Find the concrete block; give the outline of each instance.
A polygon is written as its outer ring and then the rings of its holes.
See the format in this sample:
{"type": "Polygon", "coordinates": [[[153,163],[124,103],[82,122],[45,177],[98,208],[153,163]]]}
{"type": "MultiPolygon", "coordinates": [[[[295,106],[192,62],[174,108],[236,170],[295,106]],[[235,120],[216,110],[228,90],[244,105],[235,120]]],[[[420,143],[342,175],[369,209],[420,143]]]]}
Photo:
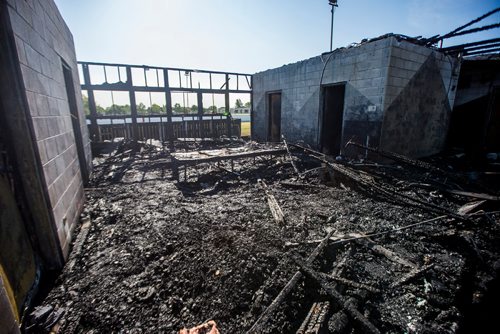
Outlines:
{"type": "Polygon", "coordinates": [[[58,154],[60,154],[64,152],[68,147],[67,143],[66,134],[61,134],[55,137],[57,141],[55,141],[57,149],[58,154]]]}
{"type": "Polygon", "coordinates": [[[32,15],[33,17],[33,11],[31,7],[29,5],[27,1],[16,1],[16,10],[27,23],[31,26],[33,26],[33,20],[32,15]]]}
{"type": "Polygon", "coordinates": [[[366,73],[364,73],[364,76],[367,78],[380,78],[382,75],[382,68],[380,67],[375,67],[377,68],[373,68],[366,71],[366,73]]]}
{"type": "Polygon", "coordinates": [[[32,32],[32,28],[31,27],[26,20],[19,15],[16,10],[9,8],[9,16],[11,20],[11,23],[14,34],[16,35],[20,38],[25,42],[29,42],[30,36],[32,32]]]}
{"type": "Polygon", "coordinates": [[[63,100],[67,99],[66,89],[64,85],[52,79],[50,79],[49,83],[50,91],[50,95],[58,99],[62,99],[63,100]]]}
{"type": "Polygon", "coordinates": [[[45,95],[49,94],[47,83],[48,78],[45,77],[31,68],[25,65],[20,64],[24,83],[27,90],[35,93],[39,93],[45,95]]]}
{"type": "MultiPolygon", "coordinates": [[[[56,180],[58,176],[57,170],[56,169],[54,160],[50,160],[50,161],[46,163],[43,167],[46,183],[49,188],[49,195],[51,198],[51,203],[55,204],[57,202],[55,201],[58,196],[55,192],[55,189],[52,190],[52,195],[50,188],[56,180]]],[[[45,145],[46,149],[47,151],[47,145],[46,147],[45,145]]]]}
{"type": "Polygon", "coordinates": [[[24,46],[24,42],[22,40],[19,36],[15,36],[16,49],[17,51],[19,62],[25,65],[29,64],[28,63],[24,46]]]}
{"type": "Polygon", "coordinates": [[[28,103],[28,107],[31,115],[36,116],[38,116],[38,110],[36,93],[30,92],[31,91],[26,91],[26,96],[28,103]]]}
{"type": "Polygon", "coordinates": [[[52,64],[48,59],[41,55],[40,55],[39,59],[41,68],[41,73],[44,75],[48,77],[53,77],[53,71],[52,64]]]}
{"type": "Polygon", "coordinates": [[[32,30],[30,34],[29,35],[29,40],[24,42],[32,47],[32,48],[44,56],[48,48],[47,43],[43,40],[41,36],[33,30],[32,30]]]}
{"type": "Polygon", "coordinates": [[[64,152],[63,157],[64,165],[67,166],[71,165],[71,164],[77,157],[76,146],[73,144],[64,152]]]}
{"type": "MultiPolygon", "coordinates": [[[[57,231],[59,243],[60,243],[61,247],[61,249],[66,242],[67,238],[67,236],[66,231],[64,226],[58,226],[57,231]]],[[[59,218],[55,218],[56,223],[56,225],[62,225],[62,219],[64,216],[64,212],[61,216],[61,213],[57,212],[57,217],[59,218]]],[[[54,217],[56,217],[56,212],[55,208],[53,213],[54,217]]]]}
{"type": "Polygon", "coordinates": [[[384,78],[380,77],[376,77],[378,78],[373,78],[371,82],[372,87],[382,88],[383,86],[384,78]]]}
{"type": "Polygon", "coordinates": [[[406,58],[404,56],[404,51],[401,47],[395,46],[393,47],[392,48],[391,53],[392,57],[402,58],[406,58]]]}
{"type": "Polygon", "coordinates": [[[387,96],[395,96],[399,95],[399,94],[402,89],[402,87],[398,86],[393,86],[388,83],[386,87],[386,91],[385,91],[387,96]]]}
{"type": "Polygon", "coordinates": [[[54,193],[55,195],[54,202],[51,201],[52,206],[55,207],[60,200],[66,188],[66,185],[63,179],[60,175],[53,184],[54,188],[54,193]]]}
{"type": "MultiPolygon", "coordinates": [[[[45,16],[43,12],[41,12],[35,11],[33,16],[32,17],[32,26],[35,32],[39,34],[42,39],[45,40],[46,38],[46,32],[44,20],[45,16]]],[[[40,6],[39,3],[40,1],[36,0],[38,1],[35,1],[36,5],[34,6],[40,6]]]]}
{"type": "MultiPolygon", "coordinates": [[[[44,141],[47,157],[49,161],[55,158],[58,154],[58,152],[56,142],[56,137],[50,137],[45,140],[44,141]]],[[[52,166],[55,167],[55,166],[56,165],[52,166]]]]}
{"type": "Polygon", "coordinates": [[[405,67],[405,63],[406,65],[409,61],[406,59],[396,57],[392,57],[391,66],[395,67],[396,68],[400,68],[404,69],[405,67]]]}
{"type": "Polygon", "coordinates": [[[387,81],[388,85],[404,88],[402,87],[405,87],[409,80],[404,78],[394,77],[396,76],[390,76],[387,81]]]}
{"type": "Polygon", "coordinates": [[[405,69],[409,70],[410,71],[415,72],[419,70],[422,65],[422,63],[409,61],[405,64],[405,69]]]}
{"type": "Polygon", "coordinates": [[[51,138],[61,134],[61,130],[58,128],[57,124],[57,117],[53,116],[52,116],[45,117],[45,118],[47,126],[47,138],[51,138]]]}
{"type": "Polygon", "coordinates": [[[37,145],[40,158],[42,165],[47,163],[48,161],[45,145],[43,140],[39,140],[41,141],[37,141],[37,145]]]}
{"type": "Polygon", "coordinates": [[[43,117],[33,117],[32,120],[34,130],[36,139],[37,141],[42,140],[48,137],[47,123],[45,118],[43,117]]]}
{"type": "Polygon", "coordinates": [[[48,104],[49,110],[48,115],[57,116],[61,115],[60,114],[59,107],[59,103],[58,99],[51,96],[49,96],[48,99],[48,104]]]}
{"type": "Polygon", "coordinates": [[[377,98],[381,96],[383,92],[383,87],[371,86],[373,87],[368,87],[360,89],[359,90],[360,93],[369,98],[377,98]]]}
{"type": "Polygon", "coordinates": [[[409,74],[407,74],[411,71],[408,71],[408,70],[396,67],[392,67],[391,66],[389,75],[392,77],[404,78],[408,78],[409,74]]]}
{"type": "MultiPolygon", "coordinates": [[[[49,104],[47,96],[36,93],[32,93],[35,98],[36,102],[36,114],[40,116],[49,115],[49,104]]],[[[34,114],[32,111],[32,115],[34,114]]],[[[29,93],[31,92],[26,92],[29,93]]]]}
{"type": "Polygon", "coordinates": [[[65,165],[64,157],[62,153],[55,157],[54,160],[55,166],[61,183],[66,184],[67,182],[67,175],[66,170],[68,166],[65,165]]]}
{"type": "Polygon", "coordinates": [[[27,65],[37,72],[41,73],[42,72],[41,61],[41,54],[35,51],[30,45],[26,44],[25,47],[26,56],[27,60],[27,65]]]}

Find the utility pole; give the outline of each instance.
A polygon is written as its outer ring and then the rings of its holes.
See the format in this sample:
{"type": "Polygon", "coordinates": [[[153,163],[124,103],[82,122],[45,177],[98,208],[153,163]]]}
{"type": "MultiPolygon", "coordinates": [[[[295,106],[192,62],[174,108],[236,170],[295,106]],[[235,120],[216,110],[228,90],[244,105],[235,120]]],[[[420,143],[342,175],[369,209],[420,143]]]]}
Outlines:
{"type": "Polygon", "coordinates": [[[333,29],[334,17],[335,7],[339,7],[338,6],[337,0],[329,0],[329,4],[331,5],[331,15],[332,13],[331,20],[331,30],[330,47],[330,51],[334,50],[333,49],[333,29]]]}

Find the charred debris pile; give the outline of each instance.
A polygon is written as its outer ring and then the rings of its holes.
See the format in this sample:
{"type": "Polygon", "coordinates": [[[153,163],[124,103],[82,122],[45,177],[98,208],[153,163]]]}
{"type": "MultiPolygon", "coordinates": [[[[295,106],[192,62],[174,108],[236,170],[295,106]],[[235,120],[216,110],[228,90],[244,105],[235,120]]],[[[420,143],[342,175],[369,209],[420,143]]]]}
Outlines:
{"type": "Polygon", "coordinates": [[[350,160],[334,159],[304,146],[290,143],[262,144],[251,142],[218,140],[199,142],[175,142],[175,151],[152,143],[134,144],[121,142],[95,158],[95,173],[91,184],[86,190],[87,201],[82,224],[67,265],[41,306],[32,315],[32,332],[55,326],[63,333],[129,332],[134,333],[174,333],[206,323],[190,333],[210,332],[231,333],[446,333],[477,331],[495,321],[493,314],[499,307],[498,275],[500,267],[500,233],[499,194],[493,182],[499,174],[491,171],[465,173],[455,157],[436,157],[422,162],[389,152],[382,152],[353,143],[347,144],[364,159],[350,160]]]}

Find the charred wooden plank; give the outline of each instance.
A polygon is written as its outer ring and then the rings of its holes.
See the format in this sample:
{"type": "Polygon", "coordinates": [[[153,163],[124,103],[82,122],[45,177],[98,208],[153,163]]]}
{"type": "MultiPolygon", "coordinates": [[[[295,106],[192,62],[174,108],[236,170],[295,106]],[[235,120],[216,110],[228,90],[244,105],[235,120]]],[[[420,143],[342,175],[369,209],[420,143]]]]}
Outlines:
{"type": "Polygon", "coordinates": [[[367,333],[381,333],[375,325],[374,325],[362,314],[350,303],[334,288],[328,284],[326,284],[322,276],[301,261],[296,258],[294,258],[301,271],[306,277],[312,280],[321,287],[321,288],[332,301],[338,305],[345,311],[349,318],[359,326],[361,330],[367,333]]]}
{"type": "Polygon", "coordinates": [[[191,158],[189,157],[183,157],[178,154],[172,156],[172,160],[176,162],[179,165],[194,165],[202,163],[221,161],[225,160],[238,159],[254,157],[268,155],[282,155],[286,153],[286,149],[271,149],[269,150],[262,150],[246,152],[238,153],[231,154],[211,155],[204,157],[191,158]]]}
{"type": "Polygon", "coordinates": [[[291,153],[289,149],[288,145],[284,136],[282,134],[282,140],[284,144],[285,148],[290,159],[290,162],[294,170],[298,177],[302,176],[301,175],[294,161],[293,155],[291,153]]]}
{"type": "MultiPolygon", "coordinates": [[[[327,316],[331,308],[330,301],[324,301],[322,302],[315,302],[311,308],[308,314],[299,328],[295,334],[315,334],[322,333],[325,328],[327,316]]],[[[349,247],[349,248],[342,257],[337,263],[333,269],[330,275],[333,276],[340,276],[343,272],[348,258],[352,255],[353,251],[353,247],[349,247]]],[[[346,322],[349,322],[345,313],[341,310],[337,313],[342,315],[346,318],[346,322]]],[[[332,286],[335,287],[336,283],[332,281],[332,286]]]]}
{"type": "MultiPolygon", "coordinates": [[[[275,312],[278,307],[294,288],[297,284],[303,277],[301,271],[297,271],[290,280],[266,309],[260,316],[256,321],[252,327],[245,333],[250,334],[258,334],[263,332],[263,329],[270,316],[275,312]]],[[[310,264],[314,262],[316,258],[320,255],[328,244],[330,238],[334,231],[332,229],[327,235],[314,250],[309,256],[306,261],[307,264],[310,264]]],[[[330,219],[326,220],[330,222],[330,219]]]]}
{"type": "Polygon", "coordinates": [[[403,258],[396,253],[389,249],[376,243],[367,237],[366,239],[357,239],[356,242],[368,248],[377,254],[385,257],[391,261],[413,269],[418,267],[417,265],[408,260],[403,258]]]}
{"type": "Polygon", "coordinates": [[[283,226],[286,224],[283,212],[276,199],[273,194],[272,194],[264,181],[259,179],[258,182],[264,191],[267,198],[268,205],[272,214],[274,219],[278,225],[283,226]]]}
{"type": "Polygon", "coordinates": [[[407,274],[403,276],[403,278],[398,281],[394,282],[390,287],[395,288],[402,285],[419,276],[434,266],[433,264],[428,264],[430,265],[425,265],[421,267],[418,267],[411,271],[407,274]]]}
{"type": "Polygon", "coordinates": [[[456,190],[445,190],[448,192],[452,194],[453,194],[466,197],[481,199],[486,200],[496,201],[500,201],[500,196],[495,196],[484,193],[480,193],[464,191],[456,190]]]}

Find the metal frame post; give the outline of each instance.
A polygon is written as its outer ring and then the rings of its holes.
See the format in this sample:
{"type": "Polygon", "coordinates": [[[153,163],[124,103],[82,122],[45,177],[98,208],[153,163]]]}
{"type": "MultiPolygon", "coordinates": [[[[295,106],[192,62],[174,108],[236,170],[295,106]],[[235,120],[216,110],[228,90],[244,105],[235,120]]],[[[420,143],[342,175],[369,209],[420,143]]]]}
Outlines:
{"type": "Polygon", "coordinates": [[[135,92],[133,88],[132,76],[131,67],[127,65],[126,70],[127,75],[127,79],[126,83],[129,90],[129,95],[131,112],[132,126],[132,136],[134,141],[135,141],[139,140],[138,136],[139,136],[138,132],[137,119],[137,109],[135,96],[135,92]]]}
{"type": "Polygon", "coordinates": [[[226,123],[228,128],[228,137],[231,138],[232,138],[232,131],[231,126],[232,128],[232,123],[230,113],[230,108],[229,89],[229,74],[226,74],[225,77],[225,91],[226,89],[225,96],[225,106],[227,115],[227,119],[226,123]]]}
{"type": "MultiPolygon", "coordinates": [[[[88,102],[89,106],[90,114],[89,118],[91,123],[90,126],[90,136],[91,140],[96,141],[101,141],[99,134],[99,128],[97,122],[97,113],[94,92],[92,89],[88,89],[88,102]]],[[[89,69],[87,64],[82,64],[82,70],[85,84],[90,87],[91,86],[89,69]]]]}

